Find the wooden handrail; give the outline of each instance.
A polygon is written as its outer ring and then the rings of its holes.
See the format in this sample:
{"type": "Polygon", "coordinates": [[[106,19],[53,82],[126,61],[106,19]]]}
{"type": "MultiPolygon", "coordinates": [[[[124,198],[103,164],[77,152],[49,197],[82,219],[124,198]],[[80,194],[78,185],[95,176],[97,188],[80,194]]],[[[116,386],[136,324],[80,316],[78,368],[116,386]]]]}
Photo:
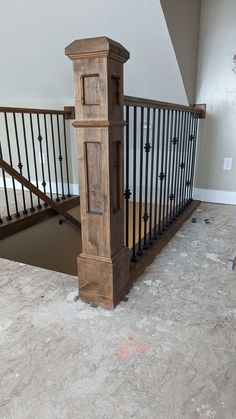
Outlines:
{"type": "Polygon", "coordinates": [[[133,106],[151,108],[166,109],[180,111],[184,111],[191,112],[197,114],[201,118],[203,114],[203,106],[205,105],[200,105],[198,109],[198,105],[190,106],[186,106],[184,105],[165,102],[142,98],[129,96],[124,96],[124,104],[128,106],[133,106]]]}
{"type": "Polygon", "coordinates": [[[19,113],[38,114],[45,114],[54,115],[52,114],[59,115],[63,115],[68,118],[72,113],[73,109],[73,107],[65,107],[64,110],[41,109],[31,108],[8,107],[7,107],[0,107],[0,112],[9,113],[19,113]]]}
{"type": "Polygon", "coordinates": [[[0,159],[0,168],[6,172],[25,187],[47,204],[52,208],[58,213],[62,215],[67,219],[70,221],[79,228],[81,228],[81,223],[75,218],[67,211],[61,206],[54,201],[41,191],[28,180],[8,164],[7,162],[2,159],[0,159]]]}
{"type": "MultiPolygon", "coordinates": [[[[159,101],[137,97],[129,96],[124,96],[124,104],[128,106],[144,107],[149,108],[167,109],[171,110],[191,112],[199,116],[199,118],[205,118],[206,112],[206,106],[205,104],[189,106],[178,104],[159,101]]],[[[40,109],[32,108],[4,107],[0,107],[0,112],[11,113],[24,113],[35,114],[64,115],[66,119],[75,119],[75,106],[68,106],[63,108],[65,110],[40,109]]]]}

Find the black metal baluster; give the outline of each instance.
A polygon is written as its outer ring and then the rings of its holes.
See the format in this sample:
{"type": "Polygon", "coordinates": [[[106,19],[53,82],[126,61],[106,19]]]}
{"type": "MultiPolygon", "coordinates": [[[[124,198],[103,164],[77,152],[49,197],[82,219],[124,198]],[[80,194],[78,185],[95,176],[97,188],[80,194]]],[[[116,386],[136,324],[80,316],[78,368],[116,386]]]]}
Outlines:
{"type": "MultiPolygon", "coordinates": [[[[17,126],[16,117],[15,113],[13,113],[13,117],[15,133],[15,137],[16,141],[18,158],[18,165],[17,165],[19,169],[21,175],[22,175],[22,171],[23,165],[21,160],[21,156],[19,142],[18,131],[17,126]]],[[[28,212],[26,206],[25,196],[24,187],[25,186],[21,185],[22,194],[23,206],[23,214],[27,214],[28,212]]]]}
{"type": "Polygon", "coordinates": [[[192,161],[193,147],[193,143],[194,137],[192,133],[193,133],[193,115],[194,114],[190,113],[190,119],[189,138],[189,156],[188,169],[186,187],[187,185],[187,202],[189,205],[190,201],[190,196],[191,178],[191,173],[192,161]]]}
{"type": "Polygon", "coordinates": [[[143,249],[146,250],[148,249],[147,236],[147,225],[149,217],[148,210],[148,177],[149,159],[149,155],[151,148],[149,136],[150,130],[150,108],[147,108],[147,126],[146,139],[146,143],[144,147],[146,153],[145,172],[145,203],[143,219],[144,221],[144,240],[143,249]]]}
{"type": "Polygon", "coordinates": [[[126,139],[125,137],[126,143],[126,162],[125,173],[126,183],[124,195],[125,199],[126,215],[126,224],[125,222],[126,230],[125,239],[126,247],[129,247],[129,200],[131,196],[131,192],[129,186],[129,106],[126,106],[126,139]]]}
{"type": "MultiPolygon", "coordinates": [[[[23,136],[24,140],[25,152],[26,160],[26,164],[27,170],[28,180],[31,181],[30,170],[29,164],[28,147],[26,133],[25,124],[25,120],[23,112],[21,115],[22,119],[23,136]]],[[[30,212],[34,212],[35,210],[33,200],[33,196],[31,191],[29,191],[30,196],[30,200],[31,204],[30,212]]]]}
{"type": "Polygon", "coordinates": [[[48,174],[49,184],[50,196],[52,200],[53,195],[52,194],[52,188],[51,177],[50,162],[50,158],[48,142],[48,138],[47,123],[47,116],[48,115],[44,114],[44,122],[45,140],[46,146],[47,162],[48,174]]]}
{"type": "Polygon", "coordinates": [[[59,120],[59,115],[57,115],[57,127],[58,141],[59,151],[59,155],[58,159],[60,163],[60,169],[61,179],[61,183],[62,197],[60,197],[64,200],[65,199],[64,188],[63,170],[63,164],[62,166],[63,159],[61,145],[60,127],[59,120]]]}
{"type": "Polygon", "coordinates": [[[176,196],[176,201],[175,216],[178,216],[179,214],[180,193],[180,188],[181,168],[182,152],[183,140],[182,136],[183,126],[184,113],[182,110],[180,113],[180,118],[179,125],[178,130],[179,128],[178,135],[179,139],[178,148],[178,152],[177,171],[177,177],[176,196]]]}
{"type": "MultiPolygon", "coordinates": [[[[8,147],[9,159],[11,167],[13,167],[12,155],[11,150],[10,138],[9,133],[8,120],[7,115],[8,114],[4,113],[5,125],[7,140],[8,147]]],[[[18,209],[18,205],[16,192],[15,181],[15,180],[12,176],[13,193],[14,197],[15,209],[16,210],[15,217],[18,218],[20,217],[20,214],[18,209]]]]}
{"type": "Polygon", "coordinates": [[[154,174],[154,161],[155,141],[155,135],[156,115],[156,109],[153,109],[152,128],[152,143],[151,150],[152,148],[151,163],[151,171],[150,178],[151,176],[150,183],[150,209],[149,228],[149,244],[152,244],[153,242],[152,237],[152,233],[153,207],[153,194],[154,174]]]}
{"type": "Polygon", "coordinates": [[[144,109],[142,106],[141,111],[140,131],[140,164],[139,193],[139,236],[138,249],[137,253],[140,257],[142,254],[142,205],[143,207],[142,198],[143,178],[143,141],[144,137],[143,133],[144,127],[144,109]]]}
{"type": "Polygon", "coordinates": [[[180,166],[181,172],[180,181],[180,185],[179,204],[179,212],[180,214],[183,210],[183,204],[182,197],[183,199],[184,180],[185,161],[185,154],[186,140],[186,136],[187,118],[187,112],[184,112],[184,118],[182,136],[182,144],[181,161],[180,166]]]}
{"type": "Polygon", "coordinates": [[[199,116],[195,115],[193,116],[194,120],[193,143],[193,153],[192,160],[191,175],[191,179],[190,196],[190,201],[194,200],[193,199],[193,186],[195,167],[196,147],[197,140],[198,122],[198,117],[199,116]]]}
{"type": "Polygon", "coordinates": [[[175,112],[174,119],[174,133],[172,139],[173,156],[172,163],[172,174],[171,187],[171,191],[169,195],[170,203],[170,221],[168,222],[172,223],[174,218],[175,204],[174,206],[176,195],[176,180],[177,168],[178,142],[179,140],[177,136],[177,125],[179,114],[178,110],[173,112],[175,112]]]}
{"type": "Polygon", "coordinates": [[[133,240],[132,255],[131,259],[132,263],[137,261],[136,252],[135,245],[136,247],[136,164],[137,144],[137,110],[136,105],[133,109],[133,125],[134,123],[133,130],[133,240]]]}
{"type": "MultiPolygon", "coordinates": [[[[12,220],[11,213],[10,215],[9,202],[7,189],[6,180],[5,172],[2,168],[2,173],[4,189],[5,198],[7,213],[7,219],[8,221],[12,220]]],[[[2,150],[1,141],[0,144],[0,159],[3,159],[2,150]]],[[[0,223],[2,223],[2,220],[0,216],[0,223]]]]}
{"type": "Polygon", "coordinates": [[[157,222],[158,196],[159,176],[159,160],[160,136],[161,116],[161,112],[159,108],[158,110],[157,130],[157,138],[156,157],[156,169],[155,176],[156,180],[155,191],[155,198],[154,217],[154,230],[153,239],[156,240],[157,240],[157,222]]]}
{"type": "Polygon", "coordinates": [[[53,152],[54,170],[55,178],[56,196],[56,201],[58,202],[60,201],[59,197],[58,188],[58,182],[57,171],[56,158],[55,141],[54,131],[53,120],[53,115],[51,114],[50,116],[51,128],[52,144],[53,148],[53,152]]]}
{"type": "Polygon", "coordinates": [[[184,156],[185,165],[183,177],[184,177],[183,184],[183,190],[182,197],[183,207],[185,210],[186,206],[186,199],[187,175],[188,163],[189,159],[188,155],[189,151],[189,139],[190,121],[190,115],[188,111],[187,116],[186,134],[185,139],[185,158],[184,156]]]}
{"type": "Polygon", "coordinates": [[[170,128],[169,123],[170,111],[169,109],[165,112],[167,112],[166,124],[165,137],[165,152],[164,165],[164,169],[165,177],[163,183],[163,203],[162,222],[162,230],[165,230],[166,228],[166,220],[165,216],[166,212],[166,208],[168,200],[167,192],[167,188],[166,183],[167,185],[168,170],[167,166],[168,160],[168,152],[169,138],[169,134],[170,128]]]}
{"type": "Polygon", "coordinates": [[[173,174],[172,169],[171,171],[172,153],[172,146],[173,126],[173,110],[171,110],[170,113],[170,129],[168,137],[168,150],[167,148],[168,156],[168,178],[167,195],[166,214],[166,225],[170,224],[169,223],[170,215],[171,200],[170,202],[170,193],[171,181],[173,174]]]}
{"type": "MultiPolygon", "coordinates": [[[[36,156],[35,145],[35,141],[34,134],[33,123],[32,114],[29,114],[30,123],[31,135],[32,147],[33,153],[34,167],[35,175],[36,185],[38,189],[39,187],[38,177],[37,164],[36,156]]],[[[37,208],[40,209],[42,208],[42,206],[39,198],[37,198],[38,202],[37,208]]]]}
{"type": "Polygon", "coordinates": [[[160,170],[161,170],[159,175],[160,181],[160,189],[159,208],[159,214],[158,233],[161,234],[162,232],[162,215],[163,195],[163,182],[165,178],[164,167],[164,159],[165,139],[165,127],[166,115],[166,111],[167,110],[163,109],[162,116],[162,132],[161,151],[161,166],[160,170]]]}
{"type": "Polygon", "coordinates": [[[67,197],[69,198],[71,197],[70,188],[69,170],[68,160],[67,145],[66,124],[65,126],[65,117],[63,114],[63,120],[64,138],[65,155],[66,161],[66,166],[67,184],[67,197]]]}
{"type": "MultiPolygon", "coordinates": [[[[43,138],[41,134],[41,126],[39,116],[39,114],[37,114],[37,119],[38,133],[38,137],[37,137],[39,142],[40,154],[41,163],[42,179],[43,180],[42,183],[44,194],[46,194],[46,185],[44,169],[44,157],[43,153],[42,144],[43,138]]],[[[44,202],[44,206],[47,206],[46,202],[45,204],[44,202]]]]}

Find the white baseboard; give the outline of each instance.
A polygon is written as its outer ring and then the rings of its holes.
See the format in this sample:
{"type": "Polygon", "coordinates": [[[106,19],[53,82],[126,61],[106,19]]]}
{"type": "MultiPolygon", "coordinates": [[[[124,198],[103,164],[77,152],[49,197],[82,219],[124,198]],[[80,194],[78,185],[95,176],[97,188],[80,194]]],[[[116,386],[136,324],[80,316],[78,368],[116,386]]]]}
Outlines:
{"type": "Polygon", "coordinates": [[[213,190],[204,189],[198,188],[194,188],[193,198],[199,200],[206,202],[223,204],[236,205],[236,192],[227,191],[213,190]]]}
{"type": "MultiPolygon", "coordinates": [[[[70,193],[73,195],[79,195],[79,185],[77,184],[69,184],[70,188],[70,193]]],[[[6,185],[7,189],[13,189],[12,180],[11,178],[7,177],[6,180],[6,185]]],[[[56,184],[57,183],[53,182],[51,184],[53,194],[56,194],[56,184]]],[[[21,184],[17,181],[15,181],[15,186],[16,190],[20,190],[21,188],[21,184]]],[[[3,177],[0,177],[0,188],[3,188],[4,186],[3,177]]],[[[60,195],[62,192],[61,183],[58,183],[58,189],[60,195]]],[[[64,183],[64,191],[66,195],[67,193],[67,185],[68,184],[64,183]]],[[[46,186],[46,193],[50,193],[49,183],[46,186]]],[[[33,180],[30,182],[36,186],[36,182],[37,181],[33,180]]],[[[27,188],[23,188],[26,190],[27,190],[27,188]]]]}

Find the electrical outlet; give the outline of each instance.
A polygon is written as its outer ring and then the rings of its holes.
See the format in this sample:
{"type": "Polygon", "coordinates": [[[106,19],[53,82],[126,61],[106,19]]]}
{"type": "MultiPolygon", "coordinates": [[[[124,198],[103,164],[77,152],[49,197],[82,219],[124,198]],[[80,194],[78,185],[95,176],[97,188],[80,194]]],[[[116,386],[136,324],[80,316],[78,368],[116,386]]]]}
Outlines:
{"type": "Polygon", "coordinates": [[[225,171],[231,171],[232,169],[232,158],[224,158],[223,169],[225,171]]]}

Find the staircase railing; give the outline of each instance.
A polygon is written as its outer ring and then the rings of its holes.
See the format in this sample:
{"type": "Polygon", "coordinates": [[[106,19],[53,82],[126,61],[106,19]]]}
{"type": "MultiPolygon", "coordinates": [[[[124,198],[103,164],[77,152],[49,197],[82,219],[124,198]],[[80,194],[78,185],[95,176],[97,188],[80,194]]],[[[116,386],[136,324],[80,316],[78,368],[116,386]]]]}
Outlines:
{"type": "MultiPolygon", "coordinates": [[[[46,195],[58,203],[71,197],[70,174],[71,169],[69,164],[68,153],[68,126],[67,119],[71,117],[71,108],[63,110],[35,109],[4,107],[0,107],[0,157],[46,195]]],[[[26,191],[24,186],[2,169],[0,178],[1,196],[1,201],[5,200],[5,206],[2,210],[2,217],[6,216],[6,221],[10,221],[41,209],[48,205],[48,204],[30,191],[26,191]]]]}
{"type": "Polygon", "coordinates": [[[204,107],[185,106],[131,97],[124,97],[123,86],[123,65],[129,58],[129,52],[121,45],[105,37],[75,41],[66,48],[66,54],[73,62],[75,90],[75,125],[77,132],[82,234],[82,252],[78,258],[79,288],[81,298],[91,303],[111,308],[123,299],[134,281],[171,237],[199,203],[192,201],[198,119],[204,117],[204,107]]]}
{"type": "Polygon", "coordinates": [[[132,97],[124,97],[126,122],[124,151],[125,155],[125,240],[126,246],[132,249],[131,261],[136,262],[141,255],[153,245],[153,241],[157,239],[189,205],[192,201],[198,121],[202,114],[202,110],[195,107],[185,106],[132,97]]]}

